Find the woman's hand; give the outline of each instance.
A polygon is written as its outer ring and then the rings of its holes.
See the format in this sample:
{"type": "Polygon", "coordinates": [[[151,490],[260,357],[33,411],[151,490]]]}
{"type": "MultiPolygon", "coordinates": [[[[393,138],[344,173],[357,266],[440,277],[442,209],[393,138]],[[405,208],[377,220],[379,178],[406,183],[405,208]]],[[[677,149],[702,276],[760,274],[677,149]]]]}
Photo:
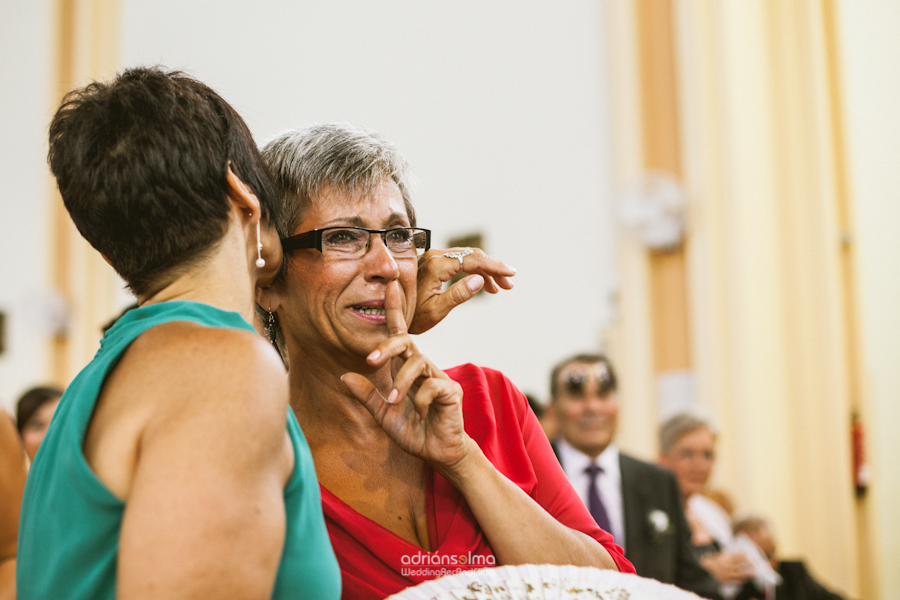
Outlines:
{"type": "Polygon", "coordinates": [[[358,373],[347,373],[342,376],[342,381],[373,416],[378,424],[401,449],[424,460],[439,470],[451,467],[461,461],[474,443],[464,430],[462,412],[462,389],[418,350],[407,331],[400,298],[399,282],[393,281],[386,288],[385,307],[389,336],[366,360],[373,366],[382,366],[392,361],[393,387],[385,399],[368,379],[358,373]]]}
{"type": "Polygon", "coordinates": [[[516,274],[516,270],[501,261],[491,257],[478,248],[452,248],[443,250],[432,249],[419,258],[417,296],[417,304],[413,321],[409,327],[409,333],[418,334],[425,332],[442,320],[452,309],[473,297],[481,288],[494,295],[500,288],[512,290],[513,284],[509,278],[516,274]],[[470,275],[457,281],[445,291],[442,286],[461,271],[470,275]],[[446,253],[472,251],[462,258],[446,257],[446,253]]]}

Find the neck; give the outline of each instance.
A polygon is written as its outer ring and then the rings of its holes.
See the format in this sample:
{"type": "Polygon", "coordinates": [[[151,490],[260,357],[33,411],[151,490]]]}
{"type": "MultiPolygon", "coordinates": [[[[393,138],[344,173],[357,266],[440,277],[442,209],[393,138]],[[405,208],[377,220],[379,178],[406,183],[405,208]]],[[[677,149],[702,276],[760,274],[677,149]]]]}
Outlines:
{"type": "Polygon", "coordinates": [[[187,300],[204,303],[221,309],[239,313],[250,323],[254,323],[254,307],[253,292],[256,281],[255,266],[248,262],[245,241],[240,231],[229,228],[223,238],[209,254],[181,271],[159,289],[138,300],[141,305],[178,300],[187,300]]]}
{"type": "Polygon", "coordinates": [[[574,445],[567,441],[574,449],[589,457],[592,461],[596,461],[597,458],[610,446],[606,446],[598,449],[598,448],[594,446],[590,447],[578,447],[574,445]]]}
{"type": "Polygon", "coordinates": [[[364,406],[358,401],[339,378],[346,372],[357,372],[367,377],[385,398],[388,394],[393,383],[389,365],[377,370],[372,370],[361,357],[357,364],[346,364],[324,355],[300,351],[298,345],[288,341],[288,353],[290,360],[289,376],[291,405],[312,449],[323,443],[340,439],[344,443],[363,446],[387,436],[364,406]]]}

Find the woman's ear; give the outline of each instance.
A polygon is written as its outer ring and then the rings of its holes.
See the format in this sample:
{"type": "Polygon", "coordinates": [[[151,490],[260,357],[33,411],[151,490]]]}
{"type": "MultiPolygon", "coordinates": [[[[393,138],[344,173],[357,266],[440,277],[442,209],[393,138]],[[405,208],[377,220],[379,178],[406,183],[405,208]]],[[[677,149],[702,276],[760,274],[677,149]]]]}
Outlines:
{"type": "Polygon", "coordinates": [[[276,312],[280,306],[281,296],[278,286],[273,284],[268,286],[256,288],[256,302],[261,308],[267,312],[276,312]]]}
{"type": "Polygon", "coordinates": [[[243,181],[238,176],[234,169],[233,165],[229,160],[226,172],[227,195],[235,207],[242,212],[246,211],[251,214],[250,223],[254,223],[260,219],[261,215],[260,203],[257,197],[243,181]]]}

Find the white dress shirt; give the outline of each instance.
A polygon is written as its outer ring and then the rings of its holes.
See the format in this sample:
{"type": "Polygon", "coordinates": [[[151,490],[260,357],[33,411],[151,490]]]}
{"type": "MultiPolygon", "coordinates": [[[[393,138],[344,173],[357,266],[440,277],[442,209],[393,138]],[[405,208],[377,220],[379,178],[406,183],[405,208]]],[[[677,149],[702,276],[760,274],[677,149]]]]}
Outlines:
{"type": "Polygon", "coordinates": [[[732,531],[732,519],[721,506],[711,499],[699,493],[694,493],[687,499],[687,511],[692,517],[697,519],[715,541],[719,543],[720,548],[724,549],[732,543],[734,538],[732,531]]]}
{"type": "Polygon", "coordinates": [[[597,477],[597,487],[609,520],[615,542],[624,548],[625,537],[624,532],[623,502],[621,488],[621,474],[619,462],[619,451],[615,445],[610,445],[593,462],[590,457],[572,446],[562,438],[555,442],[563,469],[573,487],[586,506],[588,506],[588,493],[590,482],[590,475],[584,471],[594,462],[604,470],[597,477]]]}

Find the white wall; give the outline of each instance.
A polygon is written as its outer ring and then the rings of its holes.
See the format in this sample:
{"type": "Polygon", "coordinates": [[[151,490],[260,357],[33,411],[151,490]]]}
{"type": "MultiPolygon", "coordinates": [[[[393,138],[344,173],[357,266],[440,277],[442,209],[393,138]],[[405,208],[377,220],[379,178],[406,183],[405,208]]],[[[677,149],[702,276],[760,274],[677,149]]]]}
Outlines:
{"type": "Polygon", "coordinates": [[[417,209],[420,225],[433,229],[435,245],[446,245],[449,237],[474,231],[485,234],[486,250],[518,268],[515,290],[497,297],[476,298],[418,342],[440,367],[468,361],[501,369],[523,389],[545,396],[551,364],[573,351],[596,349],[611,315],[610,299],[615,280],[610,200],[610,158],[602,12],[594,0],[539,2],[466,0],[450,3],[416,2],[403,0],[259,3],[249,12],[239,2],[158,0],[152,3],[124,0],[123,9],[122,64],[158,63],[189,71],[222,93],[246,118],[260,143],[281,130],[313,122],[345,120],[376,129],[400,146],[419,177],[417,209]]]}
{"type": "MultiPolygon", "coordinates": [[[[417,205],[420,224],[434,229],[436,245],[445,245],[451,236],[480,231],[490,252],[518,268],[515,291],[474,300],[419,342],[440,366],[469,361],[502,369],[523,389],[545,397],[547,372],[553,363],[570,352],[598,348],[613,313],[614,270],[609,143],[602,7],[589,0],[558,3],[468,0],[444,5],[393,0],[316,3],[269,2],[248,10],[239,2],[122,1],[121,65],[157,63],[186,70],[215,87],[243,113],[260,142],[284,129],[316,121],[346,120],[377,129],[398,144],[411,161],[420,181],[417,205]]],[[[0,356],[0,404],[9,407],[21,391],[49,376],[49,335],[39,327],[45,320],[35,308],[50,292],[50,181],[45,164],[46,128],[57,100],[52,94],[54,32],[52,2],[37,0],[0,5],[0,67],[6,86],[0,100],[0,130],[4,144],[0,172],[8,187],[2,195],[0,309],[7,313],[7,351],[0,356]]]]}
{"type": "Polygon", "coordinates": [[[900,193],[900,79],[897,75],[897,66],[900,62],[900,39],[896,36],[900,23],[900,5],[892,0],[872,0],[864,3],[853,2],[839,3],[843,53],[849,165],[859,283],[858,289],[864,404],[869,412],[867,422],[873,424],[867,439],[869,456],[873,469],[870,501],[876,526],[872,527],[877,553],[881,597],[886,599],[900,596],[900,512],[900,478],[898,474],[900,451],[900,368],[900,193]]]}
{"type": "Polygon", "coordinates": [[[4,83],[0,99],[0,180],[3,186],[0,196],[0,311],[6,313],[6,350],[0,357],[0,408],[10,408],[22,392],[50,375],[47,352],[48,336],[41,330],[45,322],[37,308],[48,295],[50,271],[49,254],[51,184],[46,177],[46,129],[56,101],[52,98],[49,65],[52,49],[52,3],[48,0],[0,2],[0,77],[4,83]]]}

